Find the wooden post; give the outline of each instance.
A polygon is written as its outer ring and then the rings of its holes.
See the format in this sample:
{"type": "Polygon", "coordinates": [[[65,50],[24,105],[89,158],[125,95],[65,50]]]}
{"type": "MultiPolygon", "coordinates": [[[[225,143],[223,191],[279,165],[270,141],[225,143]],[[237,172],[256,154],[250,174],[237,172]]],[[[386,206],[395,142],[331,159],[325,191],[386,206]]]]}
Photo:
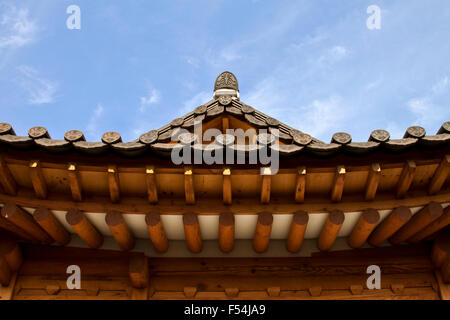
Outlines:
{"type": "Polygon", "coordinates": [[[261,203],[266,204],[270,203],[271,187],[271,171],[270,167],[265,167],[267,168],[263,168],[262,182],[261,191],[261,203]]]}
{"type": "Polygon", "coordinates": [[[184,230],[185,234],[186,244],[189,250],[194,253],[199,253],[202,249],[202,240],[198,218],[196,214],[192,212],[188,212],[183,215],[184,230]]]}
{"type": "Polygon", "coordinates": [[[80,237],[92,248],[98,249],[103,243],[103,237],[89,221],[81,211],[75,208],[68,210],[66,216],[66,220],[69,224],[80,237]]]}
{"type": "Polygon", "coordinates": [[[114,165],[110,165],[107,170],[108,174],[108,180],[110,196],[111,202],[116,203],[120,201],[120,188],[119,177],[117,169],[118,168],[114,165]]]}
{"type": "Polygon", "coordinates": [[[365,196],[365,200],[367,201],[371,201],[375,199],[376,194],[379,182],[381,175],[381,168],[379,163],[373,163],[369,168],[369,172],[366,184],[365,196]]]}
{"type": "Polygon", "coordinates": [[[54,241],[36,222],[30,214],[17,206],[13,203],[8,202],[4,206],[1,213],[4,218],[18,227],[30,235],[35,239],[46,244],[50,244],[54,241]]]}
{"type": "Polygon", "coordinates": [[[425,239],[441,230],[450,224],[450,206],[448,206],[444,211],[444,212],[439,218],[435,220],[426,227],[416,234],[409,239],[407,240],[412,243],[417,243],[425,239]]]}
{"type": "Polygon", "coordinates": [[[131,284],[133,288],[137,288],[139,289],[143,288],[147,288],[149,280],[148,259],[144,254],[134,254],[130,257],[129,268],[129,275],[131,284]]]}
{"type": "Polygon", "coordinates": [[[15,196],[17,192],[17,184],[10,170],[3,157],[3,156],[0,155],[0,182],[7,194],[15,196]]]}
{"type": "Polygon", "coordinates": [[[386,219],[381,222],[381,223],[370,236],[368,240],[369,244],[373,246],[378,246],[385,241],[390,237],[409,221],[412,216],[411,210],[407,207],[401,206],[394,209],[386,219]]]}
{"type": "Polygon", "coordinates": [[[433,263],[436,268],[440,268],[443,264],[446,259],[450,256],[450,232],[446,232],[444,233],[439,235],[434,242],[432,249],[431,255],[431,259],[433,263]]]}
{"type": "Polygon", "coordinates": [[[318,246],[319,250],[324,251],[328,251],[333,245],[336,239],[344,221],[345,217],[344,213],[339,210],[334,210],[329,214],[325,224],[322,230],[318,240],[318,246]]]}
{"type": "Polygon", "coordinates": [[[135,245],[135,241],[126,224],[121,213],[117,211],[112,210],[107,213],[105,217],[105,221],[120,248],[125,251],[128,251],[133,249],[135,245]]]}
{"type": "Polygon", "coordinates": [[[12,273],[6,260],[3,256],[0,256],[0,284],[3,286],[8,286],[10,282],[12,277],[12,273]]]}
{"type": "Polygon", "coordinates": [[[52,212],[46,208],[41,206],[36,209],[33,215],[34,220],[39,224],[41,228],[47,232],[56,242],[63,246],[67,245],[70,242],[71,238],[70,234],[54,216],[52,212]]]}
{"type": "Polygon", "coordinates": [[[362,213],[349,238],[348,239],[348,243],[350,247],[354,248],[358,248],[362,246],[368,238],[369,236],[376,226],[380,219],[379,211],[372,209],[367,209],[362,213]]]}
{"type": "Polygon", "coordinates": [[[295,201],[298,203],[302,203],[304,202],[306,186],[306,181],[307,171],[305,166],[302,166],[297,169],[297,176],[295,194],[295,201]]]}
{"type": "Polygon", "coordinates": [[[272,228],[273,219],[273,215],[269,212],[263,212],[258,215],[258,217],[253,242],[253,248],[257,253],[261,253],[265,252],[268,248],[270,241],[270,236],[272,228]]]}
{"type": "Polygon", "coordinates": [[[336,168],[336,171],[332,187],[331,198],[333,202],[340,202],[342,198],[344,187],[344,183],[346,170],[344,166],[341,165],[336,168]]]}
{"type": "Polygon", "coordinates": [[[0,232],[0,256],[4,257],[10,269],[13,273],[19,270],[20,266],[22,265],[23,259],[21,248],[15,239],[3,232],[0,232]]]}
{"type": "Polygon", "coordinates": [[[224,204],[229,205],[233,204],[232,203],[232,193],[231,174],[231,169],[227,168],[226,167],[223,171],[223,200],[224,204]]]}
{"type": "Polygon", "coordinates": [[[221,251],[225,253],[231,252],[234,246],[235,226],[235,221],[233,213],[222,213],[219,217],[219,246],[221,251]]]}
{"type": "Polygon", "coordinates": [[[155,170],[154,166],[146,166],[146,177],[147,189],[148,199],[149,203],[154,204],[158,203],[158,190],[156,180],[155,170]]]}
{"type": "Polygon", "coordinates": [[[82,201],[82,189],[80,181],[79,173],[78,172],[77,165],[74,163],[69,163],[68,168],[68,178],[71,191],[73,200],[76,201],[82,201]]]}
{"type": "Polygon", "coordinates": [[[401,173],[397,186],[396,197],[398,198],[404,198],[409,189],[413,181],[415,174],[416,169],[416,165],[414,161],[408,160],[405,164],[401,173]]]}
{"type": "Polygon", "coordinates": [[[153,211],[146,215],[145,220],[150,237],[152,243],[156,251],[162,253],[168,251],[168,241],[164,229],[159,213],[153,211]]]}
{"type": "Polygon", "coordinates": [[[29,170],[30,176],[32,183],[36,196],[40,199],[46,199],[48,194],[48,192],[46,182],[41,168],[40,161],[38,160],[32,160],[29,165],[29,170]]]}
{"type": "Polygon", "coordinates": [[[195,191],[193,177],[193,171],[191,167],[186,167],[185,170],[184,175],[185,179],[185,194],[186,204],[195,204],[195,191]]]}
{"type": "Polygon", "coordinates": [[[434,174],[431,181],[430,182],[428,188],[428,192],[431,196],[439,192],[447,179],[449,175],[450,171],[450,155],[446,155],[442,160],[439,165],[434,174]]]}
{"type": "Polygon", "coordinates": [[[411,218],[409,222],[396,232],[389,240],[393,244],[399,244],[407,240],[427,226],[442,215],[443,211],[442,207],[439,203],[435,202],[431,202],[423,208],[411,218]]]}
{"type": "Polygon", "coordinates": [[[304,239],[304,235],[306,231],[308,220],[309,222],[309,216],[307,212],[303,211],[298,211],[293,214],[289,233],[288,238],[286,242],[286,247],[289,252],[294,253],[300,251],[304,239]]]}

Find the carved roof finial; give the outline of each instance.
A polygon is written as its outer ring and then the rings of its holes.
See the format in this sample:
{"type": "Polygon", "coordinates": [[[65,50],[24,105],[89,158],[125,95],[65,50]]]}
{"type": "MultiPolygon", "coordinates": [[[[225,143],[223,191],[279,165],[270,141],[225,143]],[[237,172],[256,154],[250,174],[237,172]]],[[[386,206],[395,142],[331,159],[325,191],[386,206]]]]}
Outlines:
{"type": "Polygon", "coordinates": [[[239,99],[239,90],[238,83],[237,79],[234,74],[228,71],[225,71],[220,74],[217,78],[215,82],[214,89],[214,97],[216,98],[219,96],[224,95],[233,96],[239,99]]]}
{"type": "Polygon", "coordinates": [[[214,89],[215,91],[219,89],[232,89],[238,91],[239,91],[238,87],[238,83],[237,79],[234,74],[228,71],[225,71],[218,76],[215,82],[215,86],[214,89]]]}

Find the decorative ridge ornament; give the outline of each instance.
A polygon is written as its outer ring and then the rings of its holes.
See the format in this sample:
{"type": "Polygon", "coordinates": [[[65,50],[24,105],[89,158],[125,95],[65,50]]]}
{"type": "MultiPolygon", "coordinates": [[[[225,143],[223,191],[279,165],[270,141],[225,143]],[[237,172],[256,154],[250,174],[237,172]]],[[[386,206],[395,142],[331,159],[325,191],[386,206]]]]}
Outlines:
{"type": "Polygon", "coordinates": [[[225,104],[222,102],[228,102],[229,98],[232,100],[239,100],[239,91],[237,77],[236,79],[235,75],[228,71],[224,71],[217,78],[215,82],[213,99],[217,100],[221,97],[230,97],[220,102],[222,105],[226,105],[230,103],[225,104]]]}
{"type": "Polygon", "coordinates": [[[234,74],[228,71],[225,71],[218,76],[215,82],[214,91],[216,91],[220,89],[230,89],[234,90],[239,91],[237,78],[236,78],[234,74]]]}

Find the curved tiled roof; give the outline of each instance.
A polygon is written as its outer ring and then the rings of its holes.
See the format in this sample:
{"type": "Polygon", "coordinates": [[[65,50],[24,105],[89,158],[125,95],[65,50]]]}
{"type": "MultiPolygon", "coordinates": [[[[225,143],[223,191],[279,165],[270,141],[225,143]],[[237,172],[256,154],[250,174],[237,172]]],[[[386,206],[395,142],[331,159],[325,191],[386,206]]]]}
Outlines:
{"type": "MultiPolygon", "coordinates": [[[[64,136],[64,140],[56,140],[51,138],[46,128],[42,127],[35,127],[30,129],[27,136],[17,136],[10,124],[0,122],[0,143],[21,149],[39,148],[54,153],[62,153],[74,150],[84,154],[93,155],[101,155],[111,151],[123,156],[134,157],[150,152],[159,155],[163,155],[175,148],[179,148],[180,144],[170,142],[174,130],[181,128],[186,129],[193,129],[196,121],[208,120],[223,114],[229,114],[249,124],[254,127],[267,129],[270,133],[275,133],[274,129],[278,129],[278,138],[283,144],[270,146],[278,150],[282,156],[291,156],[303,153],[319,156],[330,156],[343,152],[352,155],[368,154],[380,150],[388,152],[395,152],[407,150],[415,146],[437,148],[448,145],[450,141],[450,121],[444,123],[436,134],[427,136],[424,128],[417,126],[408,127],[402,139],[390,139],[390,134],[385,130],[374,130],[370,135],[368,141],[362,142],[353,142],[350,134],[343,132],[334,133],[330,143],[325,143],[289,126],[275,119],[236,99],[228,99],[222,96],[198,107],[184,116],[173,121],[157,130],[152,130],[143,134],[136,140],[129,142],[123,142],[120,133],[114,132],[105,132],[100,142],[86,142],[83,132],[76,130],[70,130],[64,136]]],[[[232,148],[236,151],[247,152],[250,148],[219,143],[225,139],[218,139],[209,149],[232,148]]],[[[186,137],[180,141],[191,145],[194,139],[186,137]]],[[[197,145],[192,145],[192,148],[203,148],[197,145]]],[[[260,145],[263,139],[258,139],[260,145]]]]}

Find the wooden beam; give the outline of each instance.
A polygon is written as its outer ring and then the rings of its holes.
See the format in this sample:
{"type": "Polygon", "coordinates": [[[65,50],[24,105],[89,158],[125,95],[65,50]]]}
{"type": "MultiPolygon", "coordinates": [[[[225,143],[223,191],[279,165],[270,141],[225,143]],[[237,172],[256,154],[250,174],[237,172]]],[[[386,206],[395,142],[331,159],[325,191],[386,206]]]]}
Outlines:
{"type": "Polygon", "coordinates": [[[223,171],[223,203],[226,205],[231,205],[232,203],[232,193],[231,174],[231,169],[226,167],[223,171]]]}
{"type": "Polygon", "coordinates": [[[76,201],[82,201],[83,197],[82,196],[82,188],[78,171],[77,166],[75,163],[69,163],[68,168],[68,179],[70,188],[72,195],[73,200],[76,201]]]}
{"type": "Polygon", "coordinates": [[[220,214],[219,219],[219,246],[221,251],[225,253],[231,252],[234,246],[235,230],[235,222],[234,215],[228,212],[220,214]]]}
{"type": "Polygon", "coordinates": [[[118,171],[116,166],[114,165],[109,165],[107,170],[108,174],[108,178],[109,190],[111,202],[116,203],[120,201],[120,187],[118,171]]]}
{"type": "Polygon", "coordinates": [[[298,211],[293,214],[289,233],[288,238],[286,242],[286,247],[289,252],[294,253],[298,252],[301,248],[303,243],[304,237],[309,219],[308,213],[304,211],[298,211]]]}
{"type": "Polygon", "coordinates": [[[63,246],[67,245],[71,239],[71,235],[63,226],[54,216],[52,212],[46,208],[41,206],[37,208],[33,214],[34,219],[40,226],[44,230],[59,244],[63,246]]]}
{"type": "Polygon", "coordinates": [[[380,215],[378,211],[373,209],[366,209],[361,215],[351,234],[348,239],[348,243],[350,247],[354,248],[358,248],[362,246],[368,238],[378,223],[380,219],[380,215]]]}
{"type": "Polygon", "coordinates": [[[268,249],[270,241],[270,236],[272,228],[273,220],[273,215],[269,212],[261,212],[258,216],[253,242],[253,246],[254,250],[258,253],[263,253],[268,249]]]}
{"type": "Polygon", "coordinates": [[[441,189],[448,177],[450,172],[450,155],[446,155],[442,160],[435,172],[429,184],[428,189],[428,193],[431,195],[438,193],[441,189]]]}
{"type": "Polygon", "coordinates": [[[125,251],[128,251],[133,249],[135,245],[135,241],[121,213],[117,211],[111,210],[113,211],[108,211],[105,217],[105,221],[112,234],[120,248],[125,251]]]}
{"type": "Polygon", "coordinates": [[[263,168],[262,180],[261,193],[261,203],[263,204],[267,204],[270,202],[271,188],[271,171],[270,167],[265,167],[267,168],[263,168]]]}
{"type": "Polygon", "coordinates": [[[3,256],[0,256],[0,284],[3,286],[8,286],[10,283],[12,277],[12,273],[6,260],[3,256]]]}
{"type": "Polygon", "coordinates": [[[409,239],[407,240],[412,243],[417,243],[425,239],[438,232],[446,227],[450,224],[450,206],[448,206],[444,211],[444,212],[439,218],[435,220],[426,227],[416,234],[409,239]]]}
{"type": "Polygon", "coordinates": [[[36,242],[38,240],[33,237],[20,228],[16,226],[16,225],[4,218],[2,214],[0,214],[0,228],[6,230],[19,239],[25,240],[28,241],[32,241],[36,242]]]}
{"type": "Polygon", "coordinates": [[[183,215],[183,220],[186,244],[189,250],[194,253],[199,253],[202,249],[202,240],[199,222],[196,214],[192,212],[188,212],[183,215]]]}
{"type": "MultiPolygon", "coordinates": [[[[426,205],[431,201],[445,203],[449,201],[449,193],[439,193],[433,196],[427,195],[425,190],[418,190],[414,197],[410,197],[403,199],[395,199],[394,195],[389,193],[379,194],[374,202],[364,201],[360,195],[348,195],[346,202],[332,203],[329,195],[315,195],[305,199],[305,203],[299,204],[294,202],[292,197],[281,197],[269,204],[261,204],[259,198],[241,198],[228,207],[224,207],[222,199],[202,197],[194,206],[186,206],[185,198],[172,197],[160,198],[157,207],[161,215],[179,215],[189,211],[194,211],[200,215],[220,214],[226,208],[237,215],[257,214],[263,211],[272,211],[278,214],[290,214],[298,210],[304,210],[310,213],[323,213],[324,207],[328,210],[340,210],[344,212],[358,212],[370,208],[374,208],[378,210],[391,210],[396,207],[402,205],[410,207],[418,207],[426,205]]],[[[105,212],[109,210],[117,210],[124,213],[137,214],[146,214],[150,208],[147,197],[128,196],[119,203],[110,203],[109,195],[90,197],[81,202],[75,202],[65,194],[51,193],[48,199],[42,200],[35,198],[33,192],[27,188],[19,189],[18,196],[11,196],[4,194],[0,194],[0,203],[11,201],[23,207],[35,208],[41,205],[52,210],[66,211],[74,207],[86,212],[105,212]]]]}
{"type": "Polygon", "coordinates": [[[324,251],[328,251],[333,245],[336,239],[344,221],[345,217],[344,212],[337,210],[333,210],[335,211],[330,212],[326,221],[323,227],[320,235],[318,239],[318,246],[319,250],[324,251]]]}
{"type": "Polygon", "coordinates": [[[154,211],[146,214],[145,220],[150,237],[152,243],[156,251],[162,253],[168,251],[168,242],[161,219],[160,214],[154,211]]]}
{"type": "Polygon", "coordinates": [[[17,184],[10,170],[3,157],[4,156],[0,156],[0,182],[6,192],[10,195],[16,195],[17,191],[17,184]]]}
{"type": "Polygon", "coordinates": [[[46,183],[45,178],[42,171],[40,161],[38,160],[32,160],[29,165],[29,170],[30,176],[35,193],[37,198],[42,199],[46,199],[48,194],[47,184],[46,183]]]}
{"type": "Polygon", "coordinates": [[[193,169],[190,167],[185,167],[184,175],[185,179],[184,178],[185,186],[185,198],[186,204],[195,204],[195,191],[193,177],[193,169]]]}
{"type": "Polygon", "coordinates": [[[414,161],[408,160],[405,164],[403,168],[397,184],[396,198],[404,198],[407,193],[413,181],[415,175],[416,169],[416,164],[414,161]]]}
{"type": "Polygon", "coordinates": [[[295,196],[295,201],[298,203],[303,203],[305,198],[306,183],[306,179],[307,173],[306,166],[302,166],[298,168],[297,173],[296,183],[295,196]]]}
{"type": "Polygon", "coordinates": [[[9,202],[4,205],[1,213],[3,218],[4,218],[18,227],[30,235],[35,239],[46,244],[54,242],[53,238],[46,233],[33,218],[30,214],[14,204],[14,203],[9,202]]]}
{"type": "Polygon", "coordinates": [[[103,237],[89,221],[81,211],[74,208],[69,210],[66,214],[66,220],[73,229],[83,240],[87,244],[92,248],[98,249],[103,243],[103,237]]]}
{"type": "Polygon", "coordinates": [[[443,214],[443,210],[441,204],[435,202],[431,202],[423,208],[412,217],[409,222],[397,231],[394,235],[389,238],[389,241],[393,244],[399,244],[407,240],[430,224],[437,219],[443,214]]]}
{"type": "Polygon", "coordinates": [[[342,198],[344,187],[344,183],[346,170],[344,166],[340,165],[341,166],[337,166],[333,183],[332,188],[331,196],[331,200],[334,202],[339,202],[343,199],[342,198]]]}
{"type": "Polygon", "coordinates": [[[21,249],[19,245],[16,240],[4,232],[0,232],[0,256],[4,257],[10,269],[13,273],[18,271],[23,261],[23,257],[21,249]]]}
{"type": "Polygon", "coordinates": [[[130,257],[129,268],[129,275],[131,284],[133,288],[137,288],[139,289],[148,287],[149,277],[148,258],[143,254],[134,254],[130,257]]]}
{"type": "Polygon", "coordinates": [[[149,203],[153,204],[157,204],[158,202],[158,190],[156,180],[155,168],[156,167],[148,165],[150,166],[146,166],[146,177],[147,189],[148,199],[149,203]]]}
{"type": "Polygon", "coordinates": [[[369,168],[368,178],[367,179],[365,193],[365,200],[367,201],[371,201],[375,199],[376,193],[378,188],[379,182],[381,175],[381,168],[379,163],[373,163],[369,168]]]}
{"type": "Polygon", "coordinates": [[[444,233],[439,235],[434,242],[432,247],[431,258],[433,264],[436,268],[440,268],[444,263],[446,259],[450,256],[450,232],[446,232],[444,233]]]}
{"type": "Polygon", "coordinates": [[[412,212],[407,206],[401,206],[394,209],[385,220],[384,219],[381,223],[370,236],[368,240],[369,244],[373,246],[378,246],[385,241],[399,230],[403,226],[409,221],[412,216],[412,212]]]}

